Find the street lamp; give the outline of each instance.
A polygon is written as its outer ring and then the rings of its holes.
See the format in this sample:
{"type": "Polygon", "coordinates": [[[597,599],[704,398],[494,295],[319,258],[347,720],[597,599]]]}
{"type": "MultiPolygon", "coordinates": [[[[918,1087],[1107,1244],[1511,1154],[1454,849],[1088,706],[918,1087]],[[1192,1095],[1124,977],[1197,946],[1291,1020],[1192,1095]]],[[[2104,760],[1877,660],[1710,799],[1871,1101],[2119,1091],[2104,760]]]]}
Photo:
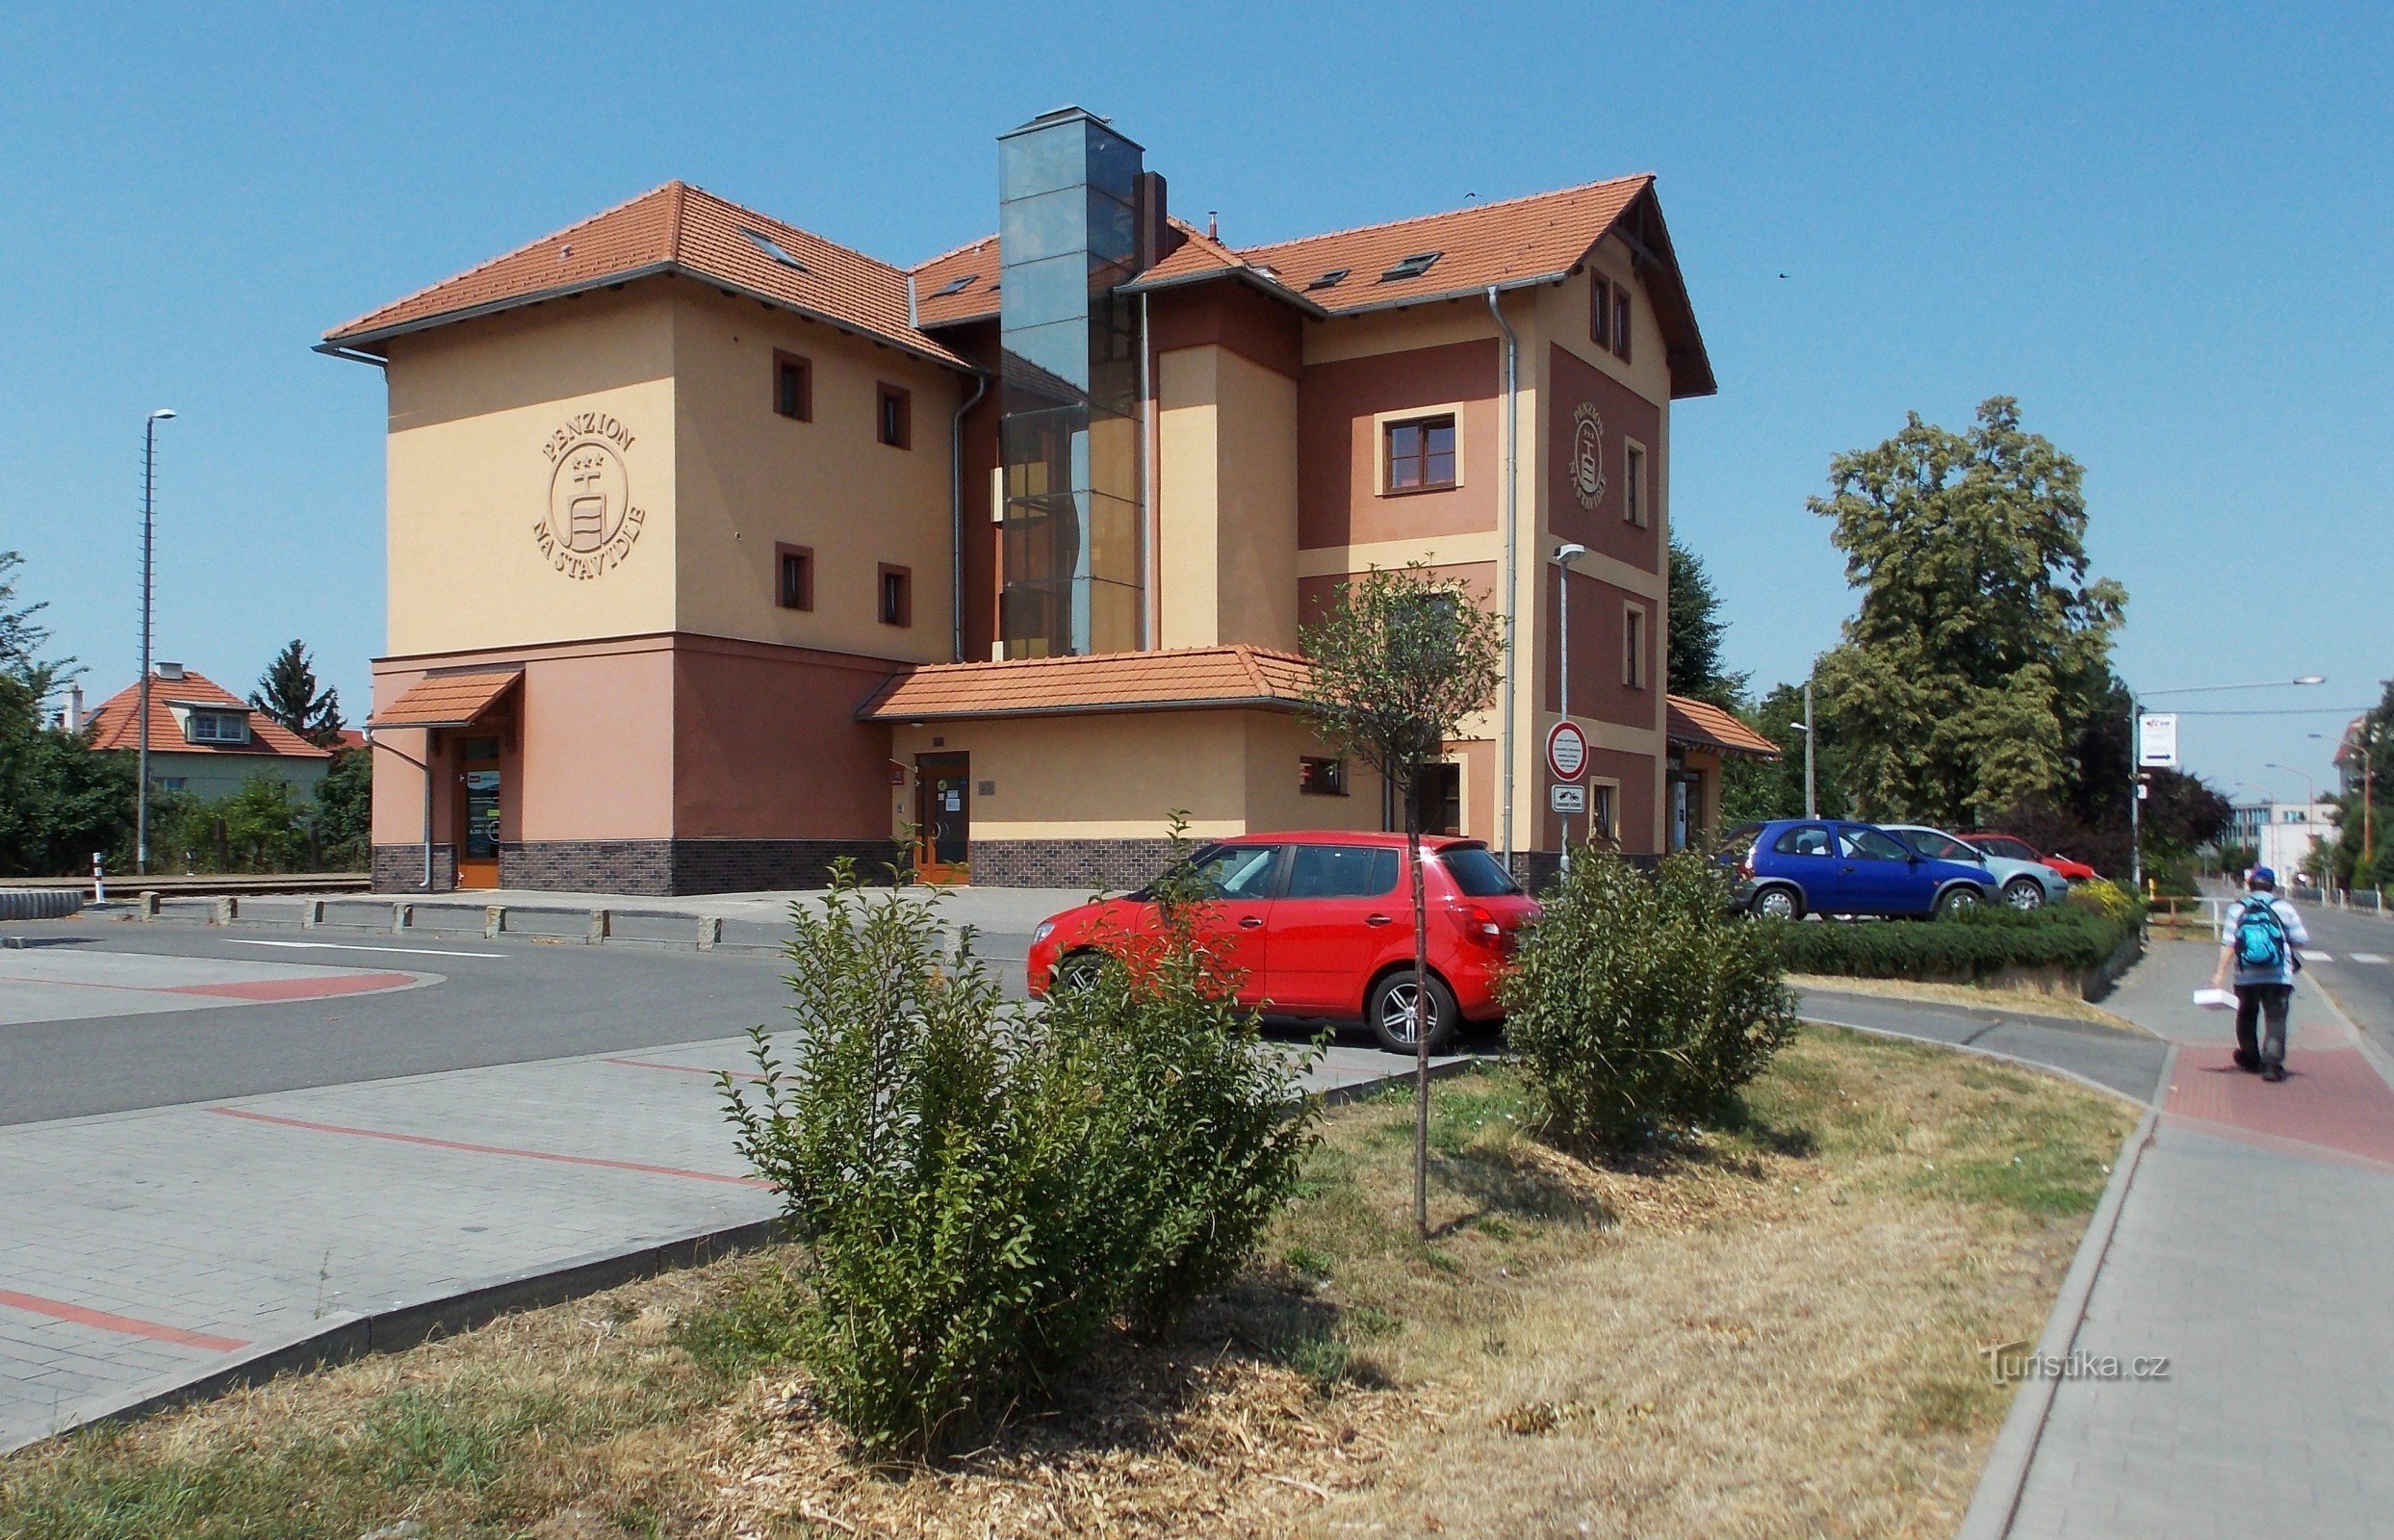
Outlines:
{"type": "MultiPolygon", "coordinates": [[[[1559,570],[1559,637],[1558,641],[1559,714],[1567,722],[1570,717],[1569,695],[1570,665],[1568,614],[1570,564],[1587,553],[1587,548],[1578,543],[1566,543],[1557,548],[1550,559],[1559,570]]],[[[1567,872],[1569,868],[1568,814],[1563,812],[1560,816],[1561,842],[1560,868],[1567,872]]]]}
{"type": "MultiPolygon", "coordinates": [[[[2128,718],[2131,769],[2130,825],[2131,863],[2131,891],[2141,893],[2144,886],[2141,853],[2141,803],[2145,790],[2141,742],[2141,702],[2131,688],[2128,718]]],[[[2325,675],[2307,674],[2289,680],[2176,687],[2149,692],[2147,697],[2293,686],[2314,686],[2326,682],[2325,675]]]]}
{"type": "Polygon", "coordinates": [[[154,552],[155,432],[158,423],[176,417],[174,410],[161,408],[148,414],[144,427],[144,467],[142,577],[142,616],[139,691],[139,735],[137,807],[137,874],[146,874],[147,854],[150,727],[154,552]]]}
{"type": "Polygon", "coordinates": [[[1790,725],[1792,729],[1805,734],[1805,817],[1810,818],[1817,816],[1816,806],[1815,765],[1815,735],[1813,706],[1813,682],[1808,677],[1804,685],[1804,721],[1790,725]]]}

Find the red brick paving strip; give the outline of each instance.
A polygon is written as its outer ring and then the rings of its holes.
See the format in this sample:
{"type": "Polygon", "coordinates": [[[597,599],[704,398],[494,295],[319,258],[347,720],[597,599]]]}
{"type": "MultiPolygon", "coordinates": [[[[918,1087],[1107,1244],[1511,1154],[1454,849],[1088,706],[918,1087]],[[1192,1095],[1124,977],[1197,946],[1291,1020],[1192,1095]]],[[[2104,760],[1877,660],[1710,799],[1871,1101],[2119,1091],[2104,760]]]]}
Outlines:
{"type": "Polygon", "coordinates": [[[2284,1140],[2394,1166],[2394,1093],[2356,1048],[2309,1048],[2288,1056],[2289,1080],[2273,1085],[2234,1068],[2228,1045],[2182,1045],[2165,1109],[2168,1113],[2277,1142],[2284,1140]]]}
{"type": "Polygon", "coordinates": [[[205,1334],[12,1291],[0,1290],[0,1306],[108,1331],[173,1345],[213,1351],[233,1351],[251,1346],[246,1340],[205,1334]]]}
{"type": "MultiPolygon", "coordinates": [[[[276,979],[155,988],[152,992],[202,995],[266,1002],[322,998],[404,988],[417,982],[415,975],[394,972],[346,974],[327,979],[276,979]]],[[[116,988],[139,988],[128,986],[102,986],[116,988]]]]}
{"type": "Polygon", "coordinates": [[[283,1127],[386,1141],[454,1151],[528,1159],[765,1189],[772,1185],[760,1179],[686,1168],[454,1141],[425,1136],[312,1121],[233,1108],[218,1107],[207,1110],[217,1115],[283,1127]]]}

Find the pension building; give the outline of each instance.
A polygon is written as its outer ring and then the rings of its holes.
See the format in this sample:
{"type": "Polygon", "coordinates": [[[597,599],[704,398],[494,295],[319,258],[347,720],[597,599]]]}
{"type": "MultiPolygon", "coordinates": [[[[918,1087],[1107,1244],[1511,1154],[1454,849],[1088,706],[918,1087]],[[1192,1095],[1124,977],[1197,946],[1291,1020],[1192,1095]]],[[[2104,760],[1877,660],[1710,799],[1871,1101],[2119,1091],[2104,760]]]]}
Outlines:
{"type": "Polygon", "coordinates": [[[333,329],[320,350],[379,366],[388,381],[388,649],[374,663],[374,877],[388,890],[497,886],[666,893],[813,886],[842,855],[876,866],[905,838],[929,876],[1009,885],[1131,885],[1153,873],[1175,808],[1199,837],[1280,828],[1379,828],[1392,809],[1385,788],[1313,738],[1300,710],[1302,625],[1351,574],[1418,561],[1459,578],[1514,627],[1507,686],[1414,789],[1430,826],[1483,838],[1534,876],[1561,846],[1548,749],[1567,666],[1587,811],[1630,853],[1665,851],[1711,821],[1720,757],[1769,751],[1729,718],[1664,694],[1671,402],[1715,389],[1650,176],[1628,177],[1387,224],[1244,247],[1173,217],[1163,179],[1109,122],[1076,109],[1046,115],[998,139],[995,233],[909,269],[675,182],[333,329]],[[1548,558],[1565,542],[1586,548],[1566,574],[1548,558]]]}

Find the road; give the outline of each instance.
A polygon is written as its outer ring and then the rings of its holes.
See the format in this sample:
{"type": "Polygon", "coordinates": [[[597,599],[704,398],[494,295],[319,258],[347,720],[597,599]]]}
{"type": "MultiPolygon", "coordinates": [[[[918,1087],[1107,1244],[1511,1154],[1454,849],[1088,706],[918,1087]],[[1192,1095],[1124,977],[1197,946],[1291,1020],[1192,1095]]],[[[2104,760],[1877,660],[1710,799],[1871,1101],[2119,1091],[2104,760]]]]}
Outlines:
{"type": "Polygon", "coordinates": [[[2303,905],[2300,911],[2312,940],[2305,967],[2377,1047],[2394,1055],[2394,920],[2367,913],[2303,905]]]}

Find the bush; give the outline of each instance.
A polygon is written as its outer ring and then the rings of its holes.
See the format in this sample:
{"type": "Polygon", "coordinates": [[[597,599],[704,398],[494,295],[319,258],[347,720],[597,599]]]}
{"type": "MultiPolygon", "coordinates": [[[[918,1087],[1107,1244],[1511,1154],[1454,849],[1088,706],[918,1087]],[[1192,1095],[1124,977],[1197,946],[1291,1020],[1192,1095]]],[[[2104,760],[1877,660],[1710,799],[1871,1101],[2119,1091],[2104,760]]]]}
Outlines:
{"type": "Polygon", "coordinates": [[[844,865],[820,910],[795,905],[789,955],[799,1035],[785,1065],[760,1027],[754,1036],[759,1087],[723,1086],[742,1154],[784,1193],[786,1222],[809,1246],[790,1337],[830,1412],[871,1452],[923,1455],[988,1424],[1073,1365],[1111,1321],[1160,1331],[1236,1270],[1291,1192],[1313,1134],[1297,1061],[1263,1041],[1188,926],[1172,926],[1135,971],[1115,963],[1039,1012],[1009,1008],[966,934],[943,945],[934,905],[892,891],[868,896],[844,865]]]}
{"type": "Polygon", "coordinates": [[[2070,902],[2028,913],[1993,906],[1932,921],[1754,921],[1776,934],[1780,952],[1790,970],[1801,973],[1919,980],[1977,980],[2013,966],[2089,968],[2104,963],[2142,924],[2143,909],[2115,885],[2103,882],[2072,892],[2070,902]]]}
{"type": "Polygon", "coordinates": [[[1692,851],[1668,858],[1651,880],[1610,854],[1582,851],[1546,904],[1504,985],[1508,1040],[1531,1079],[1545,1133],[1575,1147],[1635,1143],[1660,1126],[1716,1114],[1794,1033],[1795,999],[1783,984],[1776,928],[1745,922],[1731,911],[1726,876],[1713,863],[1692,851]]]}

